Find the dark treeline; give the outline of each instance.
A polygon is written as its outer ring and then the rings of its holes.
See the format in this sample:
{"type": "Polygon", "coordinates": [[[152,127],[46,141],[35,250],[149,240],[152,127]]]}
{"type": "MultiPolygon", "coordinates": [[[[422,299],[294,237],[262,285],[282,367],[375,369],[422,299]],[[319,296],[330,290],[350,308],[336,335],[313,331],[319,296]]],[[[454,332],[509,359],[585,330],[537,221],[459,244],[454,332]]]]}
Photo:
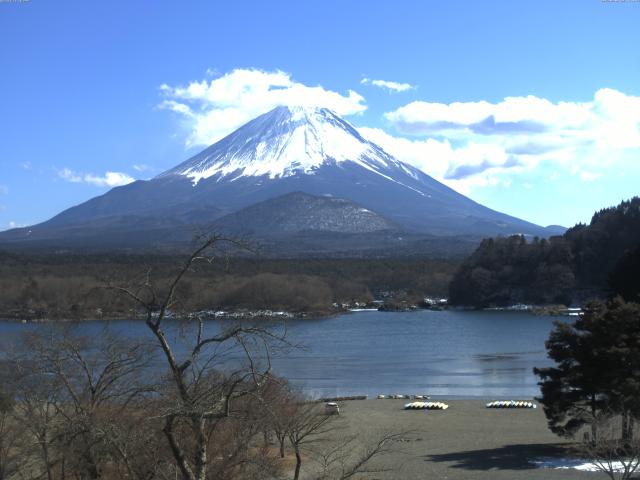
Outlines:
{"type": "Polygon", "coordinates": [[[522,236],[484,240],[478,248],[461,266],[453,278],[450,288],[450,299],[452,303],[479,307],[502,306],[519,303],[549,304],[554,303],[569,304],[573,301],[581,301],[590,296],[605,296],[612,293],[622,294],[627,300],[637,300],[638,289],[637,270],[632,267],[640,263],[640,198],[635,197],[617,206],[601,210],[594,215],[589,225],[579,224],[569,230],[562,236],[528,241],[522,236]]]}
{"type": "MultiPolygon", "coordinates": [[[[224,257],[202,266],[180,285],[182,302],[180,307],[189,311],[212,309],[273,309],[322,314],[330,310],[333,303],[367,302],[378,296],[397,295],[415,301],[425,295],[446,296],[449,282],[456,267],[455,261],[418,259],[270,259],[257,258],[234,258],[228,263],[224,257]]],[[[167,285],[182,257],[166,255],[84,254],[21,254],[0,252],[0,317],[19,318],[72,318],[129,317],[135,306],[127,299],[108,290],[105,286],[138,281],[147,274],[159,285],[167,285]]]]}
{"type": "Polygon", "coordinates": [[[572,290],[575,285],[575,278],[572,269],[572,255],[569,243],[562,237],[527,242],[523,236],[513,236],[506,238],[488,239],[483,241],[477,250],[465,261],[452,280],[450,291],[450,301],[456,304],[470,305],[480,307],[501,306],[519,303],[547,304],[552,303],[569,303],[572,290]]]}

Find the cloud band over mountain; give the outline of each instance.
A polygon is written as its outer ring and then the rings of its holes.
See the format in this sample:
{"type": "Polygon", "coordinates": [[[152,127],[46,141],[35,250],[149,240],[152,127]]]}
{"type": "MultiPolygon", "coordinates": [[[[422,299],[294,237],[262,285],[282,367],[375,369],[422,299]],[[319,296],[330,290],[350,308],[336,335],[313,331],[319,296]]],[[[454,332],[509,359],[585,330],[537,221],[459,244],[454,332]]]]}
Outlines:
{"type": "MultiPolygon", "coordinates": [[[[379,127],[359,127],[360,133],[381,145],[392,154],[461,192],[469,193],[475,188],[500,185],[507,186],[519,181],[523,174],[551,177],[558,170],[568,177],[581,181],[592,181],[600,177],[603,169],[618,168],[622,170],[640,147],[640,98],[606,87],[595,92],[593,99],[581,102],[553,101],[531,95],[505,98],[499,102],[479,101],[441,103],[416,100],[385,113],[379,127]]],[[[170,86],[164,83],[160,88],[164,98],[160,106],[180,114],[189,132],[186,141],[188,146],[210,145],[249,120],[279,105],[325,106],[344,116],[359,114],[367,109],[365,98],[353,89],[342,93],[319,86],[309,86],[294,80],[291,74],[277,70],[272,72],[253,69],[235,69],[217,78],[191,82],[184,86],[170,86]]],[[[365,78],[359,82],[397,92],[414,89],[410,84],[365,78]]]]}

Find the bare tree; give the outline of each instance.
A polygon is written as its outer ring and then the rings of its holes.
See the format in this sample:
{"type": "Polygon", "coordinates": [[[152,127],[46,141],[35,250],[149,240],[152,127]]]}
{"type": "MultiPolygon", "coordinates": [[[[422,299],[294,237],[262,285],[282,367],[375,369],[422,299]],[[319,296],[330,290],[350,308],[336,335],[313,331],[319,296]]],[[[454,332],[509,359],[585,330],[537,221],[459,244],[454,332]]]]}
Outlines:
{"type": "Polygon", "coordinates": [[[363,436],[346,434],[347,417],[328,414],[322,402],[313,401],[291,387],[285,379],[273,377],[266,384],[261,399],[265,424],[276,438],[281,459],[285,457],[285,446],[287,439],[294,452],[296,461],[293,476],[294,480],[301,477],[304,458],[310,458],[315,463],[306,476],[320,480],[345,480],[360,474],[378,473],[393,470],[392,466],[375,464],[374,460],[393,452],[398,452],[397,441],[406,437],[412,432],[393,433],[384,431],[362,443],[363,436]]]}
{"type": "Polygon", "coordinates": [[[194,319],[193,340],[186,353],[180,355],[177,346],[172,342],[165,328],[166,319],[173,309],[179,307],[178,287],[183,278],[201,261],[212,262],[214,249],[223,245],[229,245],[244,248],[244,244],[220,235],[213,235],[204,239],[185,261],[164,291],[160,291],[152,282],[150,272],[141,285],[133,288],[121,287],[111,287],[134,300],[144,313],[146,325],[157,341],[169,371],[169,379],[162,393],[167,401],[164,411],[159,415],[164,421],[162,430],[183,480],[206,480],[211,462],[209,451],[217,432],[215,427],[224,424],[223,420],[240,416],[235,406],[238,400],[258,393],[270,371],[270,345],[274,342],[282,342],[283,338],[260,326],[248,326],[237,324],[213,333],[207,332],[203,319],[199,317],[194,319]],[[245,362],[230,372],[219,354],[220,350],[228,352],[232,350],[243,352],[245,362]],[[262,368],[254,360],[259,351],[266,361],[262,368]]]}
{"type": "Polygon", "coordinates": [[[609,412],[605,412],[596,419],[598,435],[595,439],[587,435],[579,448],[580,455],[595,466],[597,470],[605,474],[612,480],[626,480],[632,478],[636,472],[640,470],[640,440],[638,431],[629,431],[628,418],[609,412]]]}
{"type": "MultiPolygon", "coordinates": [[[[57,446],[60,439],[59,426],[60,419],[59,406],[61,399],[61,391],[57,382],[52,378],[43,374],[37,363],[32,360],[27,360],[23,356],[11,360],[12,375],[7,377],[7,382],[15,396],[14,413],[14,419],[23,431],[28,440],[19,454],[23,457],[24,464],[31,473],[31,478],[45,478],[49,480],[56,478],[56,468],[60,468],[64,473],[64,465],[63,456],[57,446]]],[[[60,478],[64,478],[64,474],[60,474],[60,478]]]]}
{"type": "MultiPolygon", "coordinates": [[[[140,343],[133,342],[105,331],[101,335],[91,338],[78,336],[69,328],[52,328],[26,334],[20,346],[20,354],[11,360],[13,372],[9,382],[16,394],[15,417],[39,448],[43,475],[50,479],[78,475],[82,478],[101,479],[104,471],[111,470],[119,465],[130,466],[130,457],[127,453],[120,432],[124,419],[133,417],[135,412],[134,401],[153,391],[150,386],[142,382],[142,378],[152,358],[149,348],[140,343]]],[[[137,479],[142,478],[130,467],[125,478],[137,479]]],[[[25,452],[24,457],[34,457],[25,452]]]]}
{"type": "Polygon", "coordinates": [[[8,394],[0,390],[0,480],[4,480],[9,478],[19,470],[20,464],[20,452],[19,448],[22,441],[24,441],[24,436],[14,417],[14,399],[8,394]]]}
{"type": "Polygon", "coordinates": [[[405,440],[407,435],[411,435],[411,432],[402,432],[398,433],[388,432],[382,432],[373,439],[369,439],[363,443],[359,435],[351,435],[338,439],[333,439],[325,443],[323,448],[311,450],[311,455],[320,468],[320,472],[315,480],[346,480],[361,474],[377,474],[394,470],[394,466],[388,464],[382,465],[374,465],[374,461],[392,453],[402,453],[396,446],[398,441],[405,440]]]}
{"type": "Polygon", "coordinates": [[[327,415],[324,411],[321,404],[313,402],[299,403],[294,411],[291,412],[291,420],[287,428],[287,434],[295,454],[296,462],[293,479],[298,480],[302,464],[302,451],[306,449],[310,449],[311,445],[323,440],[334,428],[332,424],[334,419],[339,418],[333,415],[327,415]]]}
{"type": "Polygon", "coordinates": [[[201,316],[182,315],[183,321],[169,321],[180,310],[180,282],[200,262],[213,262],[212,250],[222,244],[242,245],[219,235],[206,238],[181,266],[167,285],[155,285],[150,271],[141,282],[132,286],[110,286],[110,290],[122,293],[138,305],[152,339],[127,339],[108,328],[93,337],[79,336],[70,328],[41,329],[24,337],[15,354],[10,355],[11,375],[8,383],[16,403],[0,407],[0,480],[10,471],[17,471],[24,480],[91,480],[116,478],[130,480],[209,480],[281,478],[287,440],[296,455],[295,480],[300,478],[303,458],[325,449],[321,479],[350,478],[359,473],[381,471],[369,468],[372,459],[387,452],[394,435],[383,436],[377,443],[364,446],[359,454],[355,454],[356,438],[338,440],[338,449],[332,444],[339,433],[339,417],[325,414],[322,404],[310,401],[271,373],[271,357],[274,348],[288,347],[285,328],[279,331],[257,324],[216,322],[208,325],[201,316]],[[14,442],[8,433],[16,425],[23,441],[14,442]],[[278,439],[279,459],[268,440],[271,433],[278,439]],[[19,466],[11,462],[13,452],[18,453],[19,466]]]}
{"type": "Polygon", "coordinates": [[[285,446],[288,439],[290,430],[294,423],[296,414],[299,412],[299,406],[304,400],[298,393],[293,391],[286,379],[274,376],[270,376],[264,384],[261,394],[259,398],[264,416],[262,420],[263,434],[265,438],[265,445],[268,445],[268,438],[272,433],[277,441],[278,451],[280,458],[285,458],[285,446]]]}

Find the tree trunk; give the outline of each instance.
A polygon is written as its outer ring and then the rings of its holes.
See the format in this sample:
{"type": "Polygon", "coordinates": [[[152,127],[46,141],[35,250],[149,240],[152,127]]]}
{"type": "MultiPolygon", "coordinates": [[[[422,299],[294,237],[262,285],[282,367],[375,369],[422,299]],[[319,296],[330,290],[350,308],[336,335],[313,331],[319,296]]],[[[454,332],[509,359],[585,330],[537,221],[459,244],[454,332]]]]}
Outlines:
{"type": "Polygon", "coordinates": [[[298,445],[294,445],[295,454],[296,458],[296,465],[293,480],[298,480],[300,472],[302,460],[300,452],[299,447],[298,445]]]}
{"type": "Polygon", "coordinates": [[[99,471],[92,454],[88,451],[85,455],[85,459],[87,463],[86,468],[86,473],[88,474],[88,478],[92,480],[98,480],[100,477],[99,471]]]}
{"type": "Polygon", "coordinates": [[[173,429],[173,420],[169,417],[167,417],[163,431],[168,441],[171,450],[178,467],[182,475],[183,480],[196,480],[194,475],[176,438],[175,437],[173,429]]]}
{"type": "Polygon", "coordinates": [[[592,416],[591,421],[591,441],[594,446],[598,439],[598,431],[596,418],[597,414],[596,399],[595,395],[592,395],[591,400],[591,412],[592,416]]]}
{"type": "MultiPolygon", "coordinates": [[[[3,440],[2,433],[4,430],[4,421],[3,424],[0,428],[0,480],[4,480],[7,475],[6,476],[5,469],[5,460],[4,456],[5,448],[3,440]]],[[[7,457],[8,457],[8,448],[7,451],[7,457]]],[[[8,462],[8,458],[7,458],[7,462],[8,462]]]]}
{"type": "Polygon", "coordinates": [[[207,452],[207,444],[208,444],[206,432],[205,433],[206,421],[204,418],[197,418],[197,417],[192,420],[196,436],[196,456],[195,460],[196,470],[196,480],[206,480],[207,467],[208,463],[207,452]]]}
{"type": "Polygon", "coordinates": [[[622,412],[622,439],[625,444],[630,444],[633,440],[634,420],[632,414],[627,410],[622,412]]]}
{"type": "Polygon", "coordinates": [[[51,464],[49,460],[49,454],[47,442],[46,437],[46,432],[45,434],[45,440],[41,441],[41,445],[44,463],[46,468],[47,478],[49,480],[53,480],[53,474],[51,464]]]}
{"type": "Polygon", "coordinates": [[[285,438],[283,437],[279,439],[280,448],[279,450],[281,459],[285,457],[285,438]]]}

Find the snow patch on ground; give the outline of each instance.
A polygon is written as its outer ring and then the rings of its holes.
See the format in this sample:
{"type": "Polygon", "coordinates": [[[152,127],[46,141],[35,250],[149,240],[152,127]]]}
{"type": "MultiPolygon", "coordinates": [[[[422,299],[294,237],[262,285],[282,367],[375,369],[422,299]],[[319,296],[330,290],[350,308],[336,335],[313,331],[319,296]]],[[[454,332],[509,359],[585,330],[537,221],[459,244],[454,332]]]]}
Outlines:
{"type": "MultiPolygon", "coordinates": [[[[542,459],[533,460],[529,462],[533,464],[538,468],[561,469],[568,470],[566,469],[571,469],[588,472],[597,472],[601,470],[593,463],[580,459],[554,458],[544,458],[542,459]]],[[[619,462],[613,462],[612,467],[617,471],[624,471],[624,466],[619,462]]]]}

